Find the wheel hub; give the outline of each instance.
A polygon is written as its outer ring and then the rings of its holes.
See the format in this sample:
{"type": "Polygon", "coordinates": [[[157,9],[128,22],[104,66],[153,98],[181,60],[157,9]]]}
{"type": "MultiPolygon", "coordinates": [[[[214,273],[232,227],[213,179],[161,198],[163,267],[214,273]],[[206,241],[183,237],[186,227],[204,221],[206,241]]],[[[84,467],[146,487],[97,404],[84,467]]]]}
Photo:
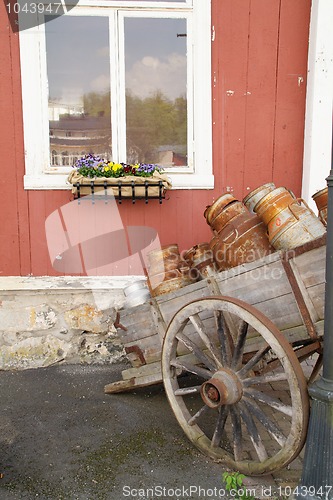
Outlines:
{"type": "Polygon", "coordinates": [[[241,398],[243,393],[242,389],[242,385],[236,374],[230,370],[224,368],[217,371],[212,378],[202,384],[200,391],[204,403],[211,408],[217,408],[223,405],[229,405],[237,403],[241,398]]]}

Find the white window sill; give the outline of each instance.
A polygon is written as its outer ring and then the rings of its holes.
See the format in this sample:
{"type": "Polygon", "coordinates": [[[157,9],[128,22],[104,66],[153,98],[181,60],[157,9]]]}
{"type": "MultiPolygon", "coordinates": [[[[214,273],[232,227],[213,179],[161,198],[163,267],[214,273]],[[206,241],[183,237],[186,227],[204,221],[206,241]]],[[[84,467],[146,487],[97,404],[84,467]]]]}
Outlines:
{"type": "MultiPolygon", "coordinates": [[[[24,177],[24,189],[29,190],[70,190],[72,185],[67,182],[67,174],[46,174],[36,175],[38,176],[26,175],[24,177]]],[[[169,176],[172,181],[172,189],[214,189],[214,176],[211,174],[196,174],[190,173],[188,174],[170,174],[169,176]]]]}

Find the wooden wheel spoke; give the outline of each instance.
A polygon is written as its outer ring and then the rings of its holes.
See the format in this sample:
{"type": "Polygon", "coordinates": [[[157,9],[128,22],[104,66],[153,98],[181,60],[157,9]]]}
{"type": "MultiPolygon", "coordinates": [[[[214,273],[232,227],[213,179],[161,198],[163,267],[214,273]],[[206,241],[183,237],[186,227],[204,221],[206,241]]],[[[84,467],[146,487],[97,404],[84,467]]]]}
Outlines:
{"type": "Polygon", "coordinates": [[[264,384],[279,381],[283,381],[287,380],[287,377],[284,371],[280,373],[270,374],[266,374],[262,376],[258,376],[247,378],[242,380],[243,385],[245,386],[249,386],[259,384],[264,384]]]}
{"type": "Polygon", "coordinates": [[[215,314],[217,328],[217,332],[220,343],[221,352],[222,356],[222,362],[224,366],[230,366],[231,362],[232,355],[234,347],[231,332],[226,320],[222,312],[218,310],[215,314]]]}
{"type": "Polygon", "coordinates": [[[277,442],[281,447],[285,445],[286,441],[286,438],[277,425],[270,419],[267,416],[253,400],[251,401],[245,398],[244,398],[243,402],[247,407],[251,414],[255,416],[258,419],[268,432],[277,442]]]}
{"type": "Polygon", "coordinates": [[[245,343],[246,338],[248,330],[248,325],[249,324],[242,320],[237,337],[237,341],[233,355],[231,366],[234,370],[240,367],[242,360],[242,359],[245,343]]]}
{"type": "Polygon", "coordinates": [[[211,447],[218,447],[220,444],[222,437],[225,425],[229,412],[229,406],[225,405],[220,409],[216,425],[212,439],[211,443],[211,447]]]}
{"type": "Polygon", "coordinates": [[[210,379],[212,377],[212,373],[208,370],[199,366],[191,364],[191,363],[182,360],[180,361],[174,361],[170,362],[170,365],[176,368],[179,368],[189,373],[192,373],[206,380],[210,379]]]}
{"type": "Polygon", "coordinates": [[[247,428],[251,441],[259,459],[262,462],[267,460],[268,456],[267,452],[261,438],[256,425],[253,418],[251,414],[245,405],[241,403],[239,403],[240,414],[247,428]]]}
{"type": "Polygon", "coordinates": [[[210,352],[212,356],[215,361],[217,368],[222,366],[222,362],[221,353],[213,343],[207,334],[203,323],[199,315],[200,314],[195,314],[188,317],[205,345],[210,352]]]}
{"type": "Polygon", "coordinates": [[[279,359],[272,359],[268,362],[267,362],[266,366],[260,370],[260,374],[263,375],[273,371],[281,367],[281,363],[279,359]]]}
{"type": "Polygon", "coordinates": [[[177,396],[184,396],[192,394],[196,394],[200,392],[200,390],[201,386],[195,386],[191,387],[187,387],[181,388],[175,390],[174,393],[177,396]]]}
{"type": "Polygon", "coordinates": [[[185,345],[185,347],[195,354],[195,355],[200,362],[206,365],[206,367],[214,371],[216,370],[216,368],[215,364],[212,359],[208,356],[190,339],[183,333],[179,333],[176,338],[185,345]]]}
{"type": "Polygon", "coordinates": [[[292,417],[292,406],[283,404],[281,401],[260,391],[251,388],[247,388],[244,392],[244,396],[245,395],[263,403],[291,417],[292,417]]]}
{"type": "Polygon", "coordinates": [[[237,405],[230,407],[230,412],[233,431],[233,438],[234,456],[236,461],[241,461],[242,449],[242,431],[240,414],[237,405]]]}
{"type": "Polygon", "coordinates": [[[263,359],[263,358],[267,353],[270,349],[270,346],[266,344],[266,345],[261,348],[241,369],[238,373],[239,378],[244,378],[244,377],[259,361],[263,359]]]}
{"type": "Polygon", "coordinates": [[[199,409],[188,421],[188,424],[191,426],[195,425],[200,417],[201,417],[206,413],[208,412],[210,408],[206,405],[205,405],[199,409]]]}

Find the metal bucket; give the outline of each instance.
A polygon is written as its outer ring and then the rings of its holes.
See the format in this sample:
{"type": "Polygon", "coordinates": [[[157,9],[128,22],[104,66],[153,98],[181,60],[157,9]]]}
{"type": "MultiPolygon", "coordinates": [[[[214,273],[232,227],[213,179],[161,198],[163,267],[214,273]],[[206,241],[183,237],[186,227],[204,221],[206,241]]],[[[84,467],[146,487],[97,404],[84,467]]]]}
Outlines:
{"type": "Polygon", "coordinates": [[[229,193],[225,193],[219,197],[212,205],[206,207],[205,211],[204,212],[204,217],[206,218],[207,224],[211,225],[211,221],[228,205],[233,202],[238,201],[236,198],[229,193]]]}
{"type": "Polygon", "coordinates": [[[250,212],[255,213],[255,207],[260,200],[267,194],[275,189],[276,187],[274,183],[267,183],[260,186],[248,193],[248,194],[243,200],[244,205],[248,208],[250,212]]]}
{"type": "Polygon", "coordinates": [[[149,300],[151,296],[146,281],[138,281],[124,288],[125,302],[125,307],[134,307],[140,305],[149,300]]]}
{"type": "Polygon", "coordinates": [[[322,222],[326,227],[327,223],[327,214],[328,192],[328,187],[325,188],[315,193],[312,197],[315,202],[319,212],[319,217],[322,222]]]}
{"type": "Polygon", "coordinates": [[[269,243],[267,235],[266,228],[263,223],[256,215],[245,214],[238,217],[231,222],[212,239],[212,248],[216,264],[219,270],[228,269],[247,262],[252,262],[275,251],[269,243]]]}
{"type": "Polygon", "coordinates": [[[326,231],[325,227],[319,219],[308,206],[305,201],[300,199],[292,204],[290,204],[286,210],[280,212],[280,214],[271,220],[268,226],[269,239],[273,247],[278,250],[295,248],[307,242],[318,238],[323,235],[326,231]]]}

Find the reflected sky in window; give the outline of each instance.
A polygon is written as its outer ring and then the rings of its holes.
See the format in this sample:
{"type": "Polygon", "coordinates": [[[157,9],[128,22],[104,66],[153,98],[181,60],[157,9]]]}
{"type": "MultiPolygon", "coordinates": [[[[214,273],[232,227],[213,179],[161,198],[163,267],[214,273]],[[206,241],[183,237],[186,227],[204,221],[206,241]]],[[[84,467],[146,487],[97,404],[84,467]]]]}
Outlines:
{"type": "Polygon", "coordinates": [[[106,92],[110,90],[109,32],[109,19],[104,17],[90,17],[62,16],[45,24],[46,35],[47,65],[50,99],[65,99],[77,102],[83,94],[89,92],[106,92]]]}
{"type": "Polygon", "coordinates": [[[172,100],[180,96],[185,97],[186,93],[186,37],[181,35],[186,34],[186,19],[157,19],[135,18],[125,18],[125,50],[126,88],[134,94],[141,98],[147,97],[158,90],[172,100]]]}

